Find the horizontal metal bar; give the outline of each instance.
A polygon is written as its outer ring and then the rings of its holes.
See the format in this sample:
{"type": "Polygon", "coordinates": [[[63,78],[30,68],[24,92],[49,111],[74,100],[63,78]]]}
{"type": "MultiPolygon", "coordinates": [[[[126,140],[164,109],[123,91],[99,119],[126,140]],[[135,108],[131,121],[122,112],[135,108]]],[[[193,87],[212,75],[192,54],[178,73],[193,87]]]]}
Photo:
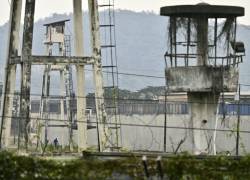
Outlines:
{"type": "Polygon", "coordinates": [[[111,4],[103,4],[99,5],[99,7],[113,7],[115,5],[111,4]]]}
{"type": "MultiPolygon", "coordinates": [[[[83,151],[82,154],[83,158],[96,157],[102,158],[105,159],[116,158],[120,159],[121,158],[135,158],[133,157],[141,158],[142,156],[146,156],[149,158],[155,158],[155,159],[159,156],[160,156],[164,159],[169,159],[178,157],[179,156],[172,153],[155,152],[151,151],[153,152],[89,152],[83,151]]],[[[192,155],[194,156],[187,157],[187,158],[199,160],[210,159],[216,159],[217,157],[218,156],[202,155],[192,155]]],[[[225,156],[223,157],[229,160],[239,160],[243,157],[241,156],[225,156]]]]}
{"type": "Polygon", "coordinates": [[[114,130],[122,128],[119,126],[115,127],[109,127],[110,129],[114,129],[114,130]]]}
{"type": "Polygon", "coordinates": [[[112,24],[102,24],[104,25],[100,25],[100,27],[114,27],[114,25],[112,24]]]}
{"type": "Polygon", "coordinates": [[[110,89],[119,88],[116,86],[105,86],[102,88],[106,89],[110,89]]]}
{"type": "Polygon", "coordinates": [[[104,108],[109,109],[117,109],[117,107],[113,106],[107,106],[104,108]]]}
{"type": "Polygon", "coordinates": [[[114,45],[102,45],[101,48],[114,48],[116,46],[114,45]]]}
{"type": "MultiPolygon", "coordinates": [[[[201,55],[198,54],[165,54],[166,57],[173,57],[184,58],[188,58],[186,57],[191,58],[198,58],[196,57],[201,55]]],[[[215,57],[209,56],[208,59],[216,59],[214,58],[219,59],[227,59],[231,58],[229,59],[238,58],[236,59],[242,58],[243,55],[231,55],[229,56],[221,56],[215,57]]]]}
{"type": "MultiPolygon", "coordinates": [[[[56,65],[70,64],[75,65],[90,65],[94,63],[95,61],[96,60],[92,57],[79,57],[73,56],[69,57],[59,56],[32,56],[31,59],[32,62],[30,63],[33,65],[49,65],[47,64],[56,65]]],[[[21,57],[19,56],[17,57],[15,57],[11,59],[12,64],[21,64],[21,57]]]]}
{"type": "Polygon", "coordinates": [[[102,68],[114,68],[118,66],[116,66],[102,66],[102,68]]]}
{"type": "Polygon", "coordinates": [[[71,127],[68,125],[48,125],[48,127],[71,127]]]}

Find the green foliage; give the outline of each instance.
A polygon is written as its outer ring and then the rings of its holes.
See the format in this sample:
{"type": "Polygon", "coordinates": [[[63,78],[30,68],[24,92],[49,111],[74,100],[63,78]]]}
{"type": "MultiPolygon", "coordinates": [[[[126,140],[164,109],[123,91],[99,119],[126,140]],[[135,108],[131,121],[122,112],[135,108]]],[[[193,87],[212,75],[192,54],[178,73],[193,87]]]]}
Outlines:
{"type": "Polygon", "coordinates": [[[81,180],[88,179],[95,180],[111,178],[112,179],[117,179],[117,176],[121,177],[122,175],[126,176],[135,177],[139,174],[142,178],[143,173],[141,169],[136,167],[135,160],[130,161],[129,159],[125,161],[121,160],[111,161],[112,160],[103,161],[95,159],[81,160],[81,159],[69,161],[60,161],[46,160],[38,158],[29,157],[21,156],[17,156],[7,152],[0,152],[0,179],[3,180],[39,180],[81,180]]]}
{"type": "MultiPolygon", "coordinates": [[[[19,156],[17,156],[7,152],[0,152],[0,179],[7,180],[65,180],[80,180],[89,179],[93,180],[98,179],[145,179],[144,169],[140,158],[123,158],[119,160],[103,160],[91,158],[89,159],[81,159],[69,161],[59,161],[47,160],[39,158],[19,156]]],[[[162,169],[164,173],[164,179],[177,180],[190,180],[188,179],[197,180],[230,180],[239,179],[241,180],[250,179],[250,156],[243,157],[239,159],[235,159],[228,157],[214,157],[203,159],[196,158],[191,156],[183,155],[185,156],[178,156],[167,158],[162,161],[162,169]]],[[[157,169],[157,164],[155,159],[150,159],[147,161],[148,171],[151,177],[155,177],[159,176],[159,172],[157,169]]]]}
{"type": "MultiPolygon", "coordinates": [[[[112,98],[118,96],[119,99],[152,99],[152,100],[160,96],[164,95],[165,91],[165,87],[164,86],[160,86],[152,87],[154,86],[149,86],[147,87],[142,89],[135,92],[129,91],[130,90],[116,89],[105,89],[104,93],[104,97],[107,98],[112,98]]],[[[94,93],[90,93],[86,96],[91,99],[93,99],[95,97],[94,93]]]]}
{"type": "Polygon", "coordinates": [[[119,98],[122,99],[152,99],[152,100],[160,96],[164,95],[165,89],[163,86],[159,87],[148,86],[148,87],[142,89],[137,91],[138,92],[131,92],[127,90],[123,90],[119,89],[119,98]]]}

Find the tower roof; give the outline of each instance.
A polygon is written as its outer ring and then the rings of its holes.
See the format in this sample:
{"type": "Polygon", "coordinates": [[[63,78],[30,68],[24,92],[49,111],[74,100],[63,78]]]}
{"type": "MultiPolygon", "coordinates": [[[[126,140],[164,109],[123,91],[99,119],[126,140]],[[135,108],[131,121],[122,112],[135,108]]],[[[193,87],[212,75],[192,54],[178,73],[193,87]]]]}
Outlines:
{"type": "Polygon", "coordinates": [[[161,7],[160,11],[160,15],[165,16],[169,16],[186,17],[190,17],[205,16],[209,18],[222,18],[233,17],[244,16],[245,12],[243,7],[235,6],[228,6],[216,5],[212,5],[205,3],[200,3],[196,5],[185,5],[169,6],[161,7]]]}
{"type": "Polygon", "coordinates": [[[66,21],[67,22],[71,20],[69,19],[64,19],[66,20],[62,20],[49,23],[44,24],[44,26],[57,26],[64,25],[66,21]]]}

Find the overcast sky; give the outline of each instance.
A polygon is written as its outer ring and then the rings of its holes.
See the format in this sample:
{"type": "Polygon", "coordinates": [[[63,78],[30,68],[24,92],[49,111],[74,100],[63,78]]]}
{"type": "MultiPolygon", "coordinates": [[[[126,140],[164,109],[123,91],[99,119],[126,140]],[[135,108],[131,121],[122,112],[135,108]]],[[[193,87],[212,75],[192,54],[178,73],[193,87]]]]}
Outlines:
{"type": "MultiPolygon", "coordinates": [[[[161,6],[175,5],[182,4],[195,4],[204,1],[198,0],[188,0],[190,1],[184,0],[114,0],[116,8],[121,9],[126,9],[136,11],[153,11],[159,15],[159,10],[161,6]]],[[[36,13],[35,20],[46,17],[56,12],[59,13],[67,13],[72,12],[72,0],[36,0],[36,13]]],[[[210,4],[225,5],[234,5],[241,6],[245,7],[245,17],[239,18],[239,22],[250,26],[250,1],[248,0],[206,0],[205,2],[210,4]]],[[[8,21],[9,15],[9,2],[12,0],[1,0],[0,13],[0,25],[8,21]]],[[[87,0],[83,0],[83,9],[86,9],[87,5],[87,0]]],[[[106,0],[98,0],[101,2],[106,0]]]]}

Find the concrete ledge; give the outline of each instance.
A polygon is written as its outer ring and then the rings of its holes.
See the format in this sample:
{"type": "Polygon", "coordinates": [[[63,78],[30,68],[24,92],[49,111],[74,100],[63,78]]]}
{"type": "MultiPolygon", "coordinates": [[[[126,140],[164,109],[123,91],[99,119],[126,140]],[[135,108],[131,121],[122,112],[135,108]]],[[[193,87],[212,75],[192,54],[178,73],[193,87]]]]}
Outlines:
{"type": "Polygon", "coordinates": [[[237,89],[239,74],[238,68],[234,67],[222,67],[202,66],[195,66],[191,67],[179,67],[167,68],[166,73],[170,92],[209,92],[213,91],[222,92],[233,92],[237,91],[237,89]]]}

